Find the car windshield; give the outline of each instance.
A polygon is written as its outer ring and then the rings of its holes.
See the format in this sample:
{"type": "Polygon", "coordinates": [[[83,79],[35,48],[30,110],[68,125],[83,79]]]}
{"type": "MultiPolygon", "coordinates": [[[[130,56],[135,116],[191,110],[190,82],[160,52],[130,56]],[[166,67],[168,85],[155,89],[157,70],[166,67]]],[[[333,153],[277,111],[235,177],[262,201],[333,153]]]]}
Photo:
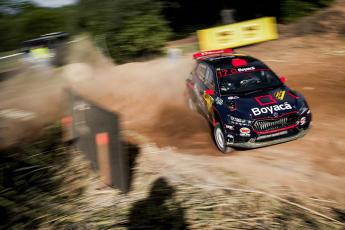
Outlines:
{"type": "Polygon", "coordinates": [[[218,75],[218,80],[220,92],[223,95],[242,93],[245,93],[262,89],[280,86],[282,84],[278,77],[269,69],[262,70],[256,70],[248,72],[238,73],[233,73],[225,76],[219,77],[218,75]]]}

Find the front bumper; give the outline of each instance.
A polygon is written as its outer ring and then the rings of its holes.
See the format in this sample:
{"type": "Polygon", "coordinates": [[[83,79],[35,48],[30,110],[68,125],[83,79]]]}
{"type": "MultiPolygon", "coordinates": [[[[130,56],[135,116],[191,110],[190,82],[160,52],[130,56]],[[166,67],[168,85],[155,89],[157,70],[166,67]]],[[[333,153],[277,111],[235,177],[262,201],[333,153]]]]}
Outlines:
{"type": "Polygon", "coordinates": [[[251,142],[249,141],[247,142],[233,143],[228,146],[233,147],[234,147],[251,149],[256,148],[273,145],[277,144],[294,140],[304,136],[308,131],[308,129],[304,130],[304,128],[297,133],[290,136],[278,138],[277,139],[261,142],[251,142]]]}

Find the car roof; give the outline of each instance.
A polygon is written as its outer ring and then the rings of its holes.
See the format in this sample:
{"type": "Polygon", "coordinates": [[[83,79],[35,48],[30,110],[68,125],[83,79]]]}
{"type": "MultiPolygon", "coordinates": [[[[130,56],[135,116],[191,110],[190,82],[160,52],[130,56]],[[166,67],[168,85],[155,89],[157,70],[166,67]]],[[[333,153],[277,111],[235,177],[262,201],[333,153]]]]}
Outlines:
{"type": "Polygon", "coordinates": [[[232,63],[232,59],[240,59],[245,60],[246,64],[246,65],[243,66],[255,66],[259,67],[267,68],[267,66],[259,60],[250,56],[242,54],[233,53],[230,55],[220,55],[208,56],[197,60],[200,62],[204,62],[209,65],[215,68],[227,66],[228,67],[233,67],[232,63]]]}

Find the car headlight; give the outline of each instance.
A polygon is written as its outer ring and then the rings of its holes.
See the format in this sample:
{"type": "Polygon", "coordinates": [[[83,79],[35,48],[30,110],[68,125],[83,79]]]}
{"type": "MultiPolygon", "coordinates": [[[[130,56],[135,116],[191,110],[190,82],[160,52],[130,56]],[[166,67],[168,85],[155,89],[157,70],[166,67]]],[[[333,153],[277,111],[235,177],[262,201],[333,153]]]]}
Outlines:
{"type": "Polygon", "coordinates": [[[306,104],[307,103],[303,102],[301,107],[300,108],[298,112],[298,114],[301,114],[299,115],[303,114],[309,110],[309,109],[306,104]]]}
{"type": "Polygon", "coordinates": [[[247,126],[251,125],[252,122],[249,120],[244,119],[236,117],[229,115],[228,118],[229,123],[232,124],[247,126]]]}

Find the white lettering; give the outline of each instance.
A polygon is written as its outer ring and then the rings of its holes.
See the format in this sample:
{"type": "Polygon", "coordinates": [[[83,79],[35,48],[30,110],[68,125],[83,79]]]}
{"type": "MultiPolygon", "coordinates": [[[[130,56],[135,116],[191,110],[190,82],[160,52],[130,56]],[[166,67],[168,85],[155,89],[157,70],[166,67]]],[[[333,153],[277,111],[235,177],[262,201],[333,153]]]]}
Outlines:
{"type": "Polygon", "coordinates": [[[242,72],[246,71],[255,70],[255,67],[253,66],[251,67],[240,68],[236,69],[239,71],[237,72],[242,72]]]}
{"type": "Polygon", "coordinates": [[[267,107],[268,111],[271,113],[273,113],[273,106],[269,106],[271,107],[267,107]]]}
{"type": "Polygon", "coordinates": [[[255,116],[259,116],[257,115],[268,113],[273,114],[274,111],[288,110],[292,109],[292,106],[287,102],[286,102],[283,104],[277,105],[265,107],[259,108],[252,108],[251,110],[254,115],[255,116]]]}
{"type": "Polygon", "coordinates": [[[291,105],[290,104],[286,102],[285,105],[285,109],[292,109],[291,105]]]}
{"type": "Polygon", "coordinates": [[[251,109],[254,115],[256,116],[261,114],[261,113],[259,109],[260,108],[253,108],[251,109]]]}

